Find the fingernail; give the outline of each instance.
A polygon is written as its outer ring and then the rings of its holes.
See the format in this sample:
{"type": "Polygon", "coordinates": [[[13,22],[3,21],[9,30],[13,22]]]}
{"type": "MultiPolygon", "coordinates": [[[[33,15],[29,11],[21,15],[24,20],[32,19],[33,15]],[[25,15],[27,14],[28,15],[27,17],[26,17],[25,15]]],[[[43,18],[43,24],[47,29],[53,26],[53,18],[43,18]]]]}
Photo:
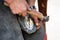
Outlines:
{"type": "Polygon", "coordinates": [[[40,23],[36,23],[36,26],[40,26],[40,23]]]}
{"type": "Polygon", "coordinates": [[[37,22],[36,25],[39,25],[37,22]]]}
{"type": "Polygon", "coordinates": [[[37,26],[40,24],[36,23],[36,27],[37,26]]]}

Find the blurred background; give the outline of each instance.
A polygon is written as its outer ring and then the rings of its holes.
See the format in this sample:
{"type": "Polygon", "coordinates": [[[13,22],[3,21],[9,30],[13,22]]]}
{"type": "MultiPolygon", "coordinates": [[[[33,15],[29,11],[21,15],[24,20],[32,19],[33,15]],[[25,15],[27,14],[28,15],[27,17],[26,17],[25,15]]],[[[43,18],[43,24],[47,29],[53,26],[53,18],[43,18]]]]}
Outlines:
{"type": "Polygon", "coordinates": [[[48,39],[49,40],[60,40],[60,0],[48,0],[47,7],[47,15],[51,16],[50,17],[49,23],[48,21],[46,24],[46,28],[48,39]]]}
{"type": "MultiPolygon", "coordinates": [[[[50,17],[49,22],[46,23],[46,30],[47,36],[47,40],[60,40],[60,0],[47,0],[47,15],[51,16],[50,17]]],[[[37,8],[38,11],[38,7],[37,2],[36,0],[36,4],[35,4],[37,8]]]]}

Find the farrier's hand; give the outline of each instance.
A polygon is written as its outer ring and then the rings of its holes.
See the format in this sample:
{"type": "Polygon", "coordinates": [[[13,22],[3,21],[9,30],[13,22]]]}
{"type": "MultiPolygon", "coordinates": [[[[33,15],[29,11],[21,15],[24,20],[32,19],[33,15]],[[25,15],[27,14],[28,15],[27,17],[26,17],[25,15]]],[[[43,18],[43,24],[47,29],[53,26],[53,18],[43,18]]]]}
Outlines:
{"type": "MultiPolygon", "coordinates": [[[[24,16],[25,16],[27,12],[28,4],[27,5],[26,0],[5,0],[13,13],[14,14],[18,14],[24,16]]],[[[36,25],[38,30],[40,28],[40,24],[37,17],[36,17],[32,15],[31,15],[34,20],[34,21],[36,25]]],[[[36,10],[32,10],[33,13],[37,12],[38,13],[36,10]]],[[[5,3],[5,5],[6,5],[6,4],[5,3]]]]}
{"type": "Polygon", "coordinates": [[[14,14],[18,14],[24,16],[25,16],[27,11],[28,5],[26,1],[27,0],[5,0],[13,13],[14,14]]]}
{"type": "MultiPolygon", "coordinates": [[[[40,25],[41,25],[39,20],[37,19],[39,18],[33,15],[30,16],[34,19],[34,21],[37,27],[37,30],[40,29],[40,25]]],[[[30,13],[40,13],[34,9],[30,11],[32,12],[30,13]]]]}

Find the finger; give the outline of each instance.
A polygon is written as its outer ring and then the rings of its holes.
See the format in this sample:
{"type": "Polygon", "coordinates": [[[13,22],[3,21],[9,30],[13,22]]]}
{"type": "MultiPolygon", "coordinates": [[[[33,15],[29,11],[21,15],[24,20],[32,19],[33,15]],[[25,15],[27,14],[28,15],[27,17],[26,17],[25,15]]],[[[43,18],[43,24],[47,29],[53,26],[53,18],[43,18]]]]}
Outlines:
{"type": "Polygon", "coordinates": [[[40,29],[40,25],[39,21],[37,17],[33,17],[35,23],[37,27],[37,30],[40,29]]]}
{"type": "Polygon", "coordinates": [[[21,15],[24,17],[25,17],[27,12],[27,8],[24,6],[23,8],[19,8],[20,10],[21,15]]]}
{"type": "Polygon", "coordinates": [[[13,14],[18,14],[18,12],[17,7],[16,7],[12,4],[9,6],[13,14]]]}
{"type": "Polygon", "coordinates": [[[37,28],[37,30],[40,29],[40,23],[35,24],[38,25],[37,28]]]}
{"type": "Polygon", "coordinates": [[[34,20],[38,30],[39,28],[40,30],[40,24],[38,19],[36,17],[34,20]]]}
{"type": "Polygon", "coordinates": [[[24,11],[24,13],[23,11],[21,15],[24,17],[26,16],[27,12],[28,11],[24,11]]]}

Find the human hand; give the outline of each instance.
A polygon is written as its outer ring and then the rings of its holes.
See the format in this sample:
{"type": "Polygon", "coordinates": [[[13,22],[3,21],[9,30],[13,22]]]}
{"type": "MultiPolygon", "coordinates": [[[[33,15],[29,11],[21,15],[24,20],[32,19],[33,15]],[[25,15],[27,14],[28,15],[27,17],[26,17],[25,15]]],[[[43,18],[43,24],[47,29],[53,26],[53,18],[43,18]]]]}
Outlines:
{"type": "MultiPolygon", "coordinates": [[[[24,0],[5,0],[10,8],[13,14],[18,14],[24,16],[26,15],[28,6],[27,2],[24,0]]],[[[5,5],[6,5],[6,4],[5,3],[5,5]]]]}
{"type": "MultiPolygon", "coordinates": [[[[37,27],[37,30],[40,29],[40,21],[39,21],[37,16],[33,15],[30,16],[33,18],[33,19],[37,27]]],[[[34,14],[38,13],[42,15],[40,16],[44,16],[42,14],[34,9],[29,11],[31,12],[29,13],[34,13],[34,14]]]]}

